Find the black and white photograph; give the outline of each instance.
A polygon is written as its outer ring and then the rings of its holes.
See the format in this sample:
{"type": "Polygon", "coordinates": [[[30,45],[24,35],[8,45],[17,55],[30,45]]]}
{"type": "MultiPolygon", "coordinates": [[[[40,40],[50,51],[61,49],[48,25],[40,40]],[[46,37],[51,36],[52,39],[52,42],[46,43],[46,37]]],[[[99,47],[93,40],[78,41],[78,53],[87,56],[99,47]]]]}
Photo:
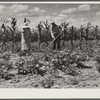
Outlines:
{"type": "Polygon", "coordinates": [[[4,3],[0,2],[0,87],[1,89],[6,88],[6,89],[11,88],[17,88],[40,89],[70,89],[68,88],[75,89],[100,89],[100,32],[100,3],[62,3],[36,3],[32,2],[30,3],[18,2],[8,3],[4,2],[4,3]]]}

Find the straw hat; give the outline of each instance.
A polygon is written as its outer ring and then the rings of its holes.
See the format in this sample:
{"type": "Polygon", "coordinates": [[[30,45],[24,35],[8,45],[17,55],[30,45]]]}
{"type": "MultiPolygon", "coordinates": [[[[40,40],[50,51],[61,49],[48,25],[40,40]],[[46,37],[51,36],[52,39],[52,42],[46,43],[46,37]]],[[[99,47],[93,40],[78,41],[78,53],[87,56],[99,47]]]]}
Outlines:
{"type": "Polygon", "coordinates": [[[53,19],[51,22],[51,24],[54,24],[55,23],[53,19]]]}

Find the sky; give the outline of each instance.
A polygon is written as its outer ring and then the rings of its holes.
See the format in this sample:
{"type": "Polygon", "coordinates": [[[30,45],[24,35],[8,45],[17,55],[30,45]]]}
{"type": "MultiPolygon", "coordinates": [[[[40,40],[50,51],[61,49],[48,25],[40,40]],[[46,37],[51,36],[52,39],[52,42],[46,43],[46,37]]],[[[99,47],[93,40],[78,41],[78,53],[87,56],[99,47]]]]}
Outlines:
{"type": "Polygon", "coordinates": [[[24,3],[12,3],[6,4],[8,3],[4,3],[0,4],[0,25],[1,25],[4,19],[9,19],[10,21],[11,17],[15,17],[17,20],[17,25],[20,30],[23,25],[23,22],[25,17],[29,19],[31,21],[30,26],[32,28],[36,28],[37,24],[41,21],[44,21],[48,20],[50,24],[51,19],[52,20],[54,20],[57,24],[61,24],[60,23],[65,21],[66,22],[70,23],[70,25],[74,25],[76,27],[80,27],[80,25],[86,25],[87,22],[91,22],[94,25],[100,25],[100,4],[42,4],[44,3],[40,4],[24,3]]]}

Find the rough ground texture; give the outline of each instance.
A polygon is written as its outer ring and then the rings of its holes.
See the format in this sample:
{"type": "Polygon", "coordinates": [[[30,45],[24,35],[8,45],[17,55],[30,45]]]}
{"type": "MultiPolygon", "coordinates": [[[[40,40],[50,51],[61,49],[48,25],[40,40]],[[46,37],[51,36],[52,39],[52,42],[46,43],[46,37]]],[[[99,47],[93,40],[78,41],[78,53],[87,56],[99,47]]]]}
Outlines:
{"type": "Polygon", "coordinates": [[[28,56],[21,56],[21,57],[17,54],[5,52],[0,54],[0,88],[60,88],[100,88],[100,64],[99,47],[95,47],[93,43],[92,44],[90,48],[88,44],[88,49],[83,47],[84,49],[81,50],[75,45],[74,49],[68,48],[66,48],[60,51],[50,52],[46,54],[43,58],[38,60],[38,56],[40,59],[43,55],[43,53],[39,53],[33,52],[28,56]]]}

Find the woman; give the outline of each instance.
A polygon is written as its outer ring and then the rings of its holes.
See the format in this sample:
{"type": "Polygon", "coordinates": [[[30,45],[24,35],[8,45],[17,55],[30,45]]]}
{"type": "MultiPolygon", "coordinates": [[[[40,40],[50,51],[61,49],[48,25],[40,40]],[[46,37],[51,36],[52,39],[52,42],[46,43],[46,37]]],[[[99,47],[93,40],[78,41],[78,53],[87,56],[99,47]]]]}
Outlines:
{"type": "Polygon", "coordinates": [[[23,28],[21,40],[21,50],[23,51],[27,51],[25,52],[30,51],[31,47],[31,40],[30,42],[31,38],[31,31],[29,25],[28,27],[29,22],[30,21],[25,18],[24,21],[24,26],[21,28],[23,28]]]}

